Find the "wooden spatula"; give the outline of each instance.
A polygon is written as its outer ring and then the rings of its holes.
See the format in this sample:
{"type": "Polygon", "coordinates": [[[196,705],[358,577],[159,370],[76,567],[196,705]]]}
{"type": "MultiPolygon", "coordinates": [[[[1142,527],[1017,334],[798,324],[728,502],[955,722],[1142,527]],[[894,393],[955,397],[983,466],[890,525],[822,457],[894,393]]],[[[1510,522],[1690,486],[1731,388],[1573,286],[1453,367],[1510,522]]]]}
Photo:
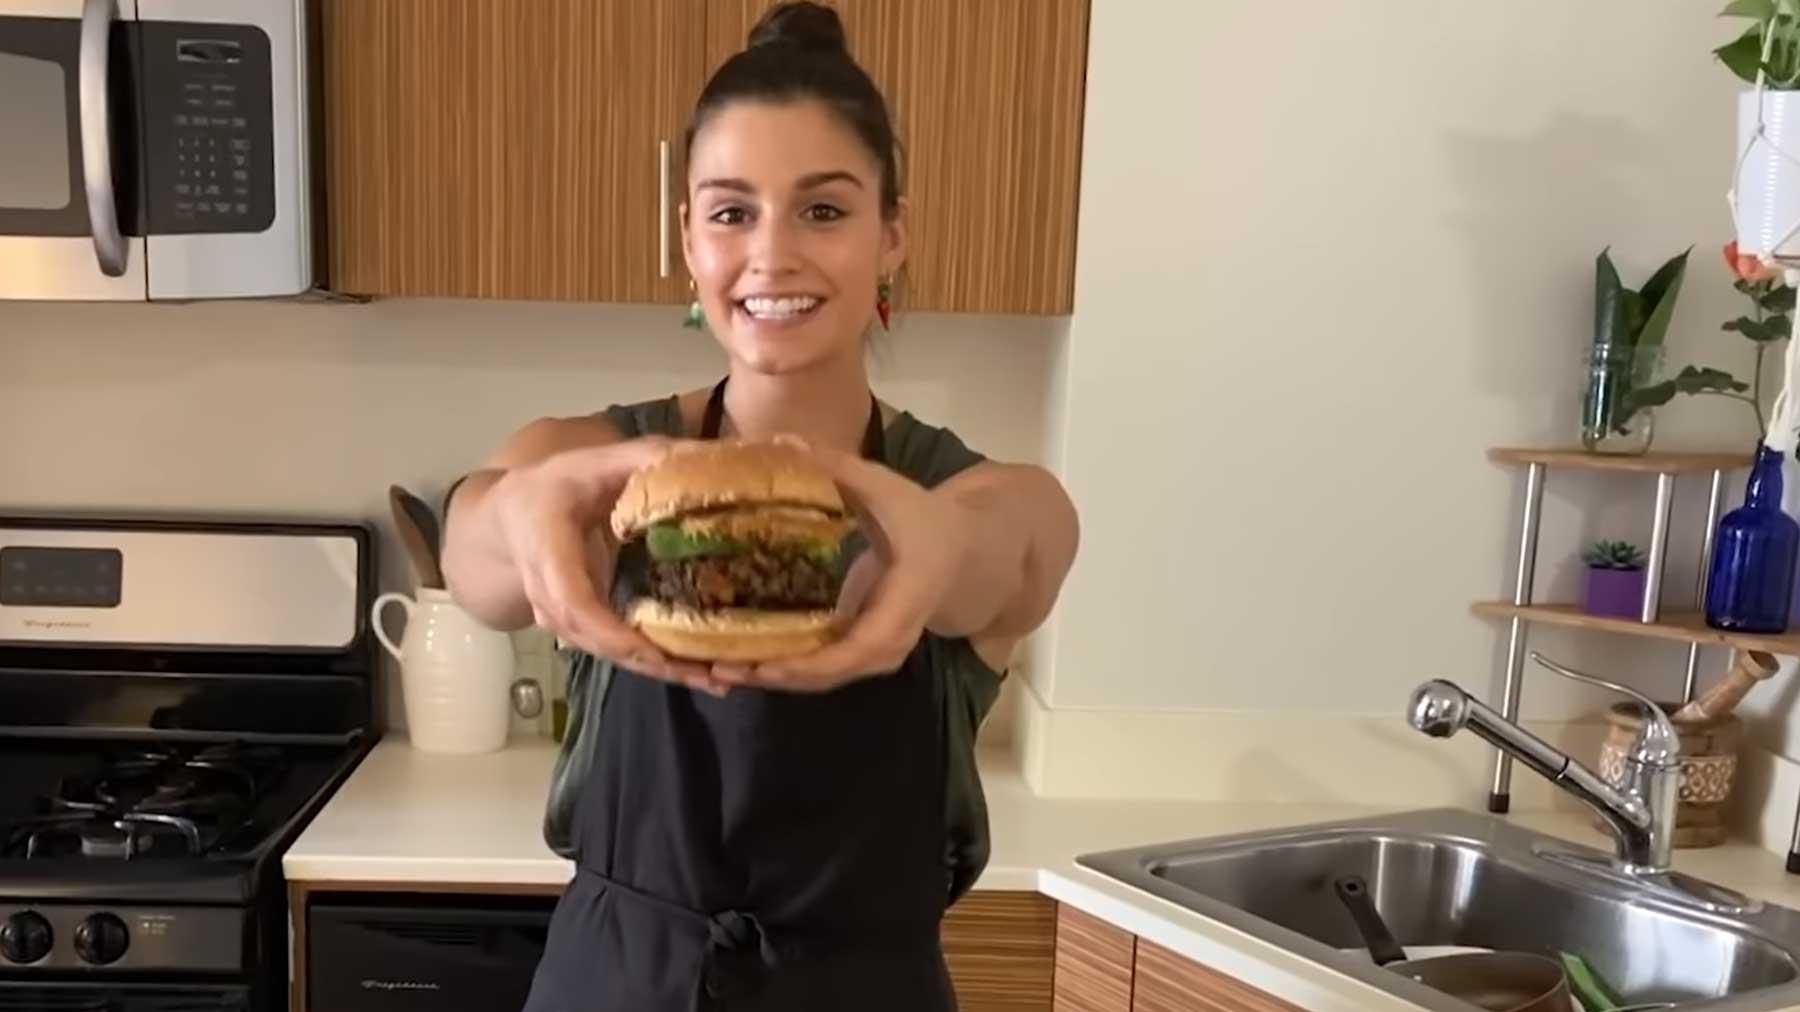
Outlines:
{"type": "Polygon", "coordinates": [[[391,485],[389,497],[396,527],[410,557],[421,587],[437,589],[444,587],[439,555],[440,549],[438,524],[435,515],[427,504],[401,486],[391,485]]]}

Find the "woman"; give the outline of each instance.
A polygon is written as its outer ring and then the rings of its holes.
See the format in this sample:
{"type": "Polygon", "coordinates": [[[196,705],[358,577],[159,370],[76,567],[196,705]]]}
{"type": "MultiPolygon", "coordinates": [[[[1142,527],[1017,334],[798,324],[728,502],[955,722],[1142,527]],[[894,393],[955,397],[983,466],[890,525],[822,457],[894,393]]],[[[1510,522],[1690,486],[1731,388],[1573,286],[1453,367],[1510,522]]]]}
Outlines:
{"type": "Polygon", "coordinates": [[[552,805],[552,835],[565,832],[579,871],[559,904],[528,1007],[533,1012],[658,1012],[691,1009],[954,1010],[938,937],[940,918],[985,864],[987,828],[972,744],[1018,641],[1047,617],[1077,548],[1077,517],[1059,484],[1042,469],[987,461],[951,434],[877,401],[869,388],[862,344],[906,255],[906,211],[896,171],[895,141],[883,98],[848,53],[836,14],[809,3],[774,9],[706,86],[690,126],[683,245],[701,311],[731,361],[727,378],[714,388],[526,426],[453,492],[447,520],[446,571],[455,598],[487,623],[512,629],[536,622],[579,649],[577,719],[558,776],[577,765],[581,776],[552,805]],[[844,586],[846,626],[838,640],[806,656],[760,666],[700,665],[665,656],[618,618],[613,605],[632,596],[635,545],[621,551],[604,522],[628,474],[662,454],[671,439],[798,437],[864,514],[873,549],[856,553],[844,586]]]}

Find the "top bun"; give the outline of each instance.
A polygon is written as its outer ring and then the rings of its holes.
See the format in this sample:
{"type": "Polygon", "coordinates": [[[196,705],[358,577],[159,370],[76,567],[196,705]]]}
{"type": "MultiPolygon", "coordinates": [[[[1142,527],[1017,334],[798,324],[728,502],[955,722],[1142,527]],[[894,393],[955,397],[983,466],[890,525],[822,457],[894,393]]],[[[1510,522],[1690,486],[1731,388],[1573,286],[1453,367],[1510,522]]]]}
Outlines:
{"type": "Polygon", "coordinates": [[[803,451],[788,444],[734,440],[709,440],[676,445],[660,462],[641,469],[629,478],[611,515],[612,530],[622,540],[628,540],[652,525],[692,511],[746,503],[775,503],[815,508],[833,515],[845,514],[846,506],[832,478],[803,451]]]}
{"type": "Polygon", "coordinates": [[[789,44],[803,50],[848,53],[847,39],[839,14],[831,8],[813,2],[790,2],[778,4],[765,13],[749,33],[748,44],[750,48],[773,44],[789,44]]]}

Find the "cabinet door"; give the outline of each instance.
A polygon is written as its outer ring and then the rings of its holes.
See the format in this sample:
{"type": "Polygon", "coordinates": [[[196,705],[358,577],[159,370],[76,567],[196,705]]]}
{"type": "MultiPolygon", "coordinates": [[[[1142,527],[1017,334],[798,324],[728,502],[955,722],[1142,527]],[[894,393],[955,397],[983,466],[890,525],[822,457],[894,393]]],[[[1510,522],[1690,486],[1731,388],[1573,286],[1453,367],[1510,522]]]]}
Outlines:
{"type": "Polygon", "coordinates": [[[961,1012],[1050,1012],[1055,961],[1056,902],[1035,892],[973,891],[948,911],[942,926],[943,947],[961,1012]]]}
{"type": "Polygon", "coordinates": [[[1131,1012],[1303,1012],[1298,1008],[1243,982],[1208,968],[1148,941],[1138,939],[1131,1012]]]}
{"type": "MultiPolygon", "coordinates": [[[[1089,0],[832,0],[844,19],[853,54],[883,89],[902,145],[902,187],[912,207],[912,254],[897,301],[903,309],[984,313],[1063,314],[1071,309],[1089,0]]],[[[749,29],[773,0],[709,0],[708,71],[743,46],[749,29]]]]}
{"type": "Polygon", "coordinates": [[[676,303],[686,296],[675,210],[679,184],[679,136],[704,77],[704,0],[326,0],[321,12],[330,286],[359,294],[676,303]],[[664,187],[664,144],[670,178],[664,187]]]}
{"type": "Polygon", "coordinates": [[[1066,904],[1058,910],[1054,986],[1054,1012],[1131,1012],[1136,939],[1132,933],[1066,904]]]}

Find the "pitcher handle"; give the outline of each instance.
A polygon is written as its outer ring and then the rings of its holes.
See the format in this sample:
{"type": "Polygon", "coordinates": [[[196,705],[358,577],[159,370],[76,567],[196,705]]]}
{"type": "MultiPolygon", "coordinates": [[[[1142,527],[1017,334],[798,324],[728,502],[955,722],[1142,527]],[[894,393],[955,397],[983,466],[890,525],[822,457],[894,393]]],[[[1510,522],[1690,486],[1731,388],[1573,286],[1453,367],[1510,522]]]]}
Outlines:
{"type": "Polygon", "coordinates": [[[415,614],[416,602],[405,594],[400,592],[388,592],[380,595],[373,604],[371,614],[373,631],[384,648],[398,661],[402,659],[400,649],[385,630],[383,619],[384,610],[387,605],[397,603],[401,605],[406,613],[408,624],[412,622],[415,614]]]}

